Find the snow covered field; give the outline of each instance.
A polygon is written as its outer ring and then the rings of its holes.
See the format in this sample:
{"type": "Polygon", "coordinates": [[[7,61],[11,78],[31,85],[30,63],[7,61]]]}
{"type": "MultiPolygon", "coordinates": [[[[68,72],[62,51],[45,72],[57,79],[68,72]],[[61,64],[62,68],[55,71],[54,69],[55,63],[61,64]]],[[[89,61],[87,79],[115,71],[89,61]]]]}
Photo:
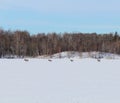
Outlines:
{"type": "Polygon", "coordinates": [[[112,60],[102,59],[100,63],[95,59],[85,58],[87,59],[74,59],[73,63],[69,59],[65,58],[66,59],[54,59],[50,62],[46,59],[31,59],[27,62],[22,59],[0,59],[0,103],[120,103],[120,60],[112,60]]]}

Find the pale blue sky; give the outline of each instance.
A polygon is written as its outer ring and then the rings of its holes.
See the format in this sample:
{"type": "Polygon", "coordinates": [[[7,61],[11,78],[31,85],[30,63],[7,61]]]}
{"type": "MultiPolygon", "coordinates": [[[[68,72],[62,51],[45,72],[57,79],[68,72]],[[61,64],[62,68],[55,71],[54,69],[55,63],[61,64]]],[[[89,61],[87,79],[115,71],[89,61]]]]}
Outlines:
{"type": "Polygon", "coordinates": [[[16,29],[22,30],[26,30],[30,32],[31,33],[46,32],[44,33],[51,32],[89,32],[106,33],[113,32],[117,31],[120,32],[120,0],[0,0],[0,27],[1,27],[6,30],[10,29],[13,30],[18,30],[16,29]]]}

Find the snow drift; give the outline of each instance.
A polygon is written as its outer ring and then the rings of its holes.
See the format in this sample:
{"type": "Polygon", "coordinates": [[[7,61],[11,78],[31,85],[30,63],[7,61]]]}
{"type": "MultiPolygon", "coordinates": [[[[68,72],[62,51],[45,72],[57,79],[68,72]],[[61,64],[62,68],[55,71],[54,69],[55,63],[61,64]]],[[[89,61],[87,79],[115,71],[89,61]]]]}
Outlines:
{"type": "Polygon", "coordinates": [[[39,56],[36,58],[43,59],[48,59],[49,58],[56,59],[61,58],[59,59],[68,58],[76,59],[89,58],[94,58],[95,59],[99,58],[103,59],[101,58],[110,59],[120,59],[120,55],[110,53],[98,52],[79,52],[71,51],[67,51],[65,52],[58,53],[51,55],[47,55],[39,56]]]}

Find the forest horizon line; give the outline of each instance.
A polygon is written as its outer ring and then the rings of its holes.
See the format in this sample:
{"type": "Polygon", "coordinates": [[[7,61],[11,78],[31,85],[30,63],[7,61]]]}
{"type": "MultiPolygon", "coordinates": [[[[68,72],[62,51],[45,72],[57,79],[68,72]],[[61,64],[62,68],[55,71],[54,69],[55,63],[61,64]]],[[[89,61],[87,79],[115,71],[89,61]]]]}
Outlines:
{"type": "Polygon", "coordinates": [[[97,52],[104,52],[111,53],[120,54],[120,36],[117,32],[111,33],[102,34],[92,33],[83,33],[79,32],[77,33],[73,32],[69,33],[65,32],[66,33],[54,33],[56,32],[48,33],[40,33],[32,35],[27,31],[15,30],[17,31],[6,30],[0,29],[0,58],[5,57],[6,55],[10,56],[11,55],[20,57],[29,56],[33,57],[35,56],[46,55],[50,55],[61,52],[68,51],[88,52],[96,51],[97,52]]]}

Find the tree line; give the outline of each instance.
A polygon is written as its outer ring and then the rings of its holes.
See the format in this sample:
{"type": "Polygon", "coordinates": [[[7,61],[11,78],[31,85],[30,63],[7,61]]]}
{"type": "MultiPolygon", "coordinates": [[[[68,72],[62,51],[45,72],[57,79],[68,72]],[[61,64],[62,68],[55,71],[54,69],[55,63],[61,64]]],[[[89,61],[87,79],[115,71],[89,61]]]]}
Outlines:
{"type": "Polygon", "coordinates": [[[30,33],[26,31],[22,31],[18,30],[14,31],[9,31],[11,30],[6,31],[2,29],[0,29],[0,59],[1,57],[10,56],[16,56],[20,57],[29,56],[33,57],[43,55],[51,55],[57,53],[59,53],[65,51],[71,51],[86,52],[90,52],[94,51],[101,52],[106,52],[111,53],[120,54],[120,37],[118,33],[117,32],[113,33],[105,34],[87,33],[49,33],[47,34],[43,33],[39,33],[34,35],[30,35],[30,33]]]}

